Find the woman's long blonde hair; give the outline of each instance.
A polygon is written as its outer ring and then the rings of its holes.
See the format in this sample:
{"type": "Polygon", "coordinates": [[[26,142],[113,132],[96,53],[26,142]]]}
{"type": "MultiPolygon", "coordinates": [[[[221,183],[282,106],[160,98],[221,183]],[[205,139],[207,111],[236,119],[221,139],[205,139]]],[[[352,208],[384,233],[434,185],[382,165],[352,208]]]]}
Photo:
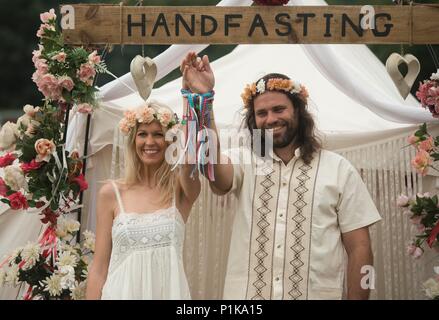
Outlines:
{"type": "MultiPolygon", "coordinates": [[[[129,186],[139,183],[143,180],[143,172],[144,166],[137,155],[135,141],[138,128],[141,124],[137,122],[135,127],[130,132],[126,143],[124,155],[125,159],[125,166],[123,183],[129,186]]],[[[155,173],[154,178],[157,182],[157,186],[160,190],[161,197],[160,197],[159,202],[164,205],[171,202],[175,194],[176,178],[176,172],[171,170],[171,165],[165,159],[155,173]]],[[[172,113],[174,112],[167,106],[154,101],[147,104],[156,112],[162,108],[166,108],[172,113]]],[[[165,135],[167,129],[162,126],[165,135]]]]}

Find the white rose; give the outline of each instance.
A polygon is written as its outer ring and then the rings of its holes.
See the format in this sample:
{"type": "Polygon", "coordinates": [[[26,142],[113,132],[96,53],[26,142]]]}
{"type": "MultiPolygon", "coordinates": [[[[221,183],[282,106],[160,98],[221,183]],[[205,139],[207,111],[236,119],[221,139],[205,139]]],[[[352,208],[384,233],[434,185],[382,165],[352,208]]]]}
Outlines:
{"type": "Polygon", "coordinates": [[[2,127],[0,131],[0,150],[7,150],[14,146],[19,136],[19,133],[18,128],[16,124],[8,121],[2,127]]]}
{"type": "Polygon", "coordinates": [[[25,114],[18,118],[17,123],[18,128],[22,127],[27,128],[31,122],[32,118],[26,114],[25,114]]]}
{"type": "Polygon", "coordinates": [[[26,186],[26,182],[25,177],[22,170],[21,169],[18,165],[10,165],[4,168],[4,180],[5,182],[12,190],[17,191],[26,186]]]}
{"type": "Polygon", "coordinates": [[[31,105],[28,104],[23,107],[23,111],[24,111],[26,115],[33,118],[37,112],[38,112],[40,108],[39,107],[35,107],[31,105]]]}
{"type": "Polygon", "coordinates": [[[432,74],[430,78],[432,80],[434,80],[439,81],[439,68],[436,73],[432,73],[432,74]]]}
{"type": "Polygon", "coordinates": [[[67,230],[69,233],[73,233],[79,230],[80,226],[80,223],[78,221],[71,219],[69,219],[65,221],[65,225],[67,230]]]}
{"type": "Polygon", "coordinates": [[[57,237],[61,238],[61,239],[65,238],[68,234],[65,224],[63,223],[61,219],[58,219],[57,223],[56,232],[57,237]]]}

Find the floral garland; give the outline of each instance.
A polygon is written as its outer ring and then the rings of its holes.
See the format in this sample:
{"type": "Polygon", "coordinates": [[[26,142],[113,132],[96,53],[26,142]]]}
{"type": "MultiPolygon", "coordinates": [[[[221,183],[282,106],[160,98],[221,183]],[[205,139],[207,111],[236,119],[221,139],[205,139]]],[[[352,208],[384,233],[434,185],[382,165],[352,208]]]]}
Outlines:
{"type": "Polygon", "coordinates": [[[38,90],[42,93],[47,100],[75,105],[77,111],[85,113],[90,113],[97,105],[95,97],[96,89],[93,85],[97,73],[109,73],[106,66],[96,51],[90,52],[81,47],[75,47],[65,46],[62,33],[56,22],[56,15],[53,9],[40,15],[42,23],[36,35],[40,38],[39,50],[33,51],[33,60],[36,70],[32,77],[37,86],[38,90]]]}
{"type": "Polygon", "coordinates": [[[136,123],[146,123],[148,124],[155,120],[159,121],[162,126],[168,129],[170,129],[178,124],[178,120],[175,114],[173,115],[170,111],[165,108],[161,108],[157,111],[156,111],[148,105],[146,105],[141,107],[134,110],[129,110],[124,113],[124,116],[119,123],[119,127],[121,131],[124,135],[128,135],[132,129],[136,126],[136,123]]]}
{"type": "Polygon", "coordinates": [[[34,51],[33,60],[36,70],[33,77],[38,89],[44,96],[43,105],[39,107],[27,105],[23,108],[24,114],[14,123],[8,122],[0,129],[0,150],[3,154],[0,158],[0,200],[14,210],[37,208],[42,216],[41,220],[47,227],[37,243],[32,243],[17,249],[3,261],[0,260],[0,286],[6,284],[12,285],[27,284],[27,290],[24,299],[78,299],[84,296],[85,284],[89,259],[94,249],[94,235],[89,232],[84,233],[85,239],[84,244],[75,243],[75,236],[79,230],[79,222],[68,219],[63,215],[76,209],[80,193],[88,188],[82,169],[82,161],[77,151],[69,152],[65,150],[66,114],[72,105],[77,112],[90,113],[96,106],[96,89],[93,85],[97,73],[108,72],[97,51],[91,52],[83,48],[75,48],[64,45],[63,37],[57,25],[55,11],[51,10],[40,15],[42,23],[37,33],[40,39],[39,50],[34,51]]]}
{"type": "MultiPolygon", "coordinates": [[[[438,195],[431,195],[428,192],[410,197],[406,195],[400,195],[397,200],[397,206],[404,208],[404,212],[409,216],[410,220],[417,230],[417,234],[407,247],[407,253],[418,260],[424,253],[427,248],[429,248],[439,252],[439,204],[438,195]]],[[[428,132],[426,123],[423,123],[408,139],[408,143],[416,149],[416,157],[412,159],[411,164],[418,174],[425,176],[430,169],[438,170],[432,164],[439,160],[439,136],[434,137],[428,132]]],[[[424,80],[420,85],[416,95],[424,108],[428,108],[434,118],[439,118],[439,69],[438,72],[432,74],[429,80],[424,80]]],[[[422,284],[426,296],[432,299],[439,300],[439,267],[434,267],[436,276],[429,279],[422,284]]]]}
{"type": "Polygon", "coordinates": [[[276,78],[270,78],[267,82],[263,79],[260,79],[257,83],[247,84],[241,96],[245,108],[249,107],[252,100],[256,95],[262,94],[266,91],[281,91],[298,95],[307,105],[307,100],[309,96],[308,92],[305,86],[296,81],[288,79],[276,78]]]}

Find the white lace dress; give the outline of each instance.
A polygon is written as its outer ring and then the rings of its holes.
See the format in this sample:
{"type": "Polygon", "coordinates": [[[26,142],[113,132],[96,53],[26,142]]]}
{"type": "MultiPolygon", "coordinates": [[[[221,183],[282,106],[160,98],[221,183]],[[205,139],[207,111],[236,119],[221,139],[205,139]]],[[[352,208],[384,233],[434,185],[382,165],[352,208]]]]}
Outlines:
{"type": "Polygon", "coordinates": [[[125,212],[117,186],[112,182],[120,210],[113,222],[112,233],[112,250],[107,278],[102,291],[101,299],[176,299],[191,299],[183,264],[183,256],[184,222],[174,202],[170,208],[158,210],[152,213],[131,213],[125,212]]]}

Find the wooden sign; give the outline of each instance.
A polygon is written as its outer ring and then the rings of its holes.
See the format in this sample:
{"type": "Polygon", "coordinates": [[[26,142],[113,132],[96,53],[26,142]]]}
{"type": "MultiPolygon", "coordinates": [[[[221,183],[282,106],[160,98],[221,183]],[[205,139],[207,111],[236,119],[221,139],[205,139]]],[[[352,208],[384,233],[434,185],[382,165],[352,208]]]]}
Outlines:
{"type": "Polygon", "coordinates": [[[199,6],[187,7],[163,7],[152,6],[138,7],[101,4],[89,5],[61,5],[63,34],[67,43],[74,44],[236,44],[313,43],[327,44],[332,43],[372,43],[439,44],[439,5],[389,6],[373,6],[374,15],[369,11],[362,13],[362,6],[268,6],[234,7],[199,6]]]}

